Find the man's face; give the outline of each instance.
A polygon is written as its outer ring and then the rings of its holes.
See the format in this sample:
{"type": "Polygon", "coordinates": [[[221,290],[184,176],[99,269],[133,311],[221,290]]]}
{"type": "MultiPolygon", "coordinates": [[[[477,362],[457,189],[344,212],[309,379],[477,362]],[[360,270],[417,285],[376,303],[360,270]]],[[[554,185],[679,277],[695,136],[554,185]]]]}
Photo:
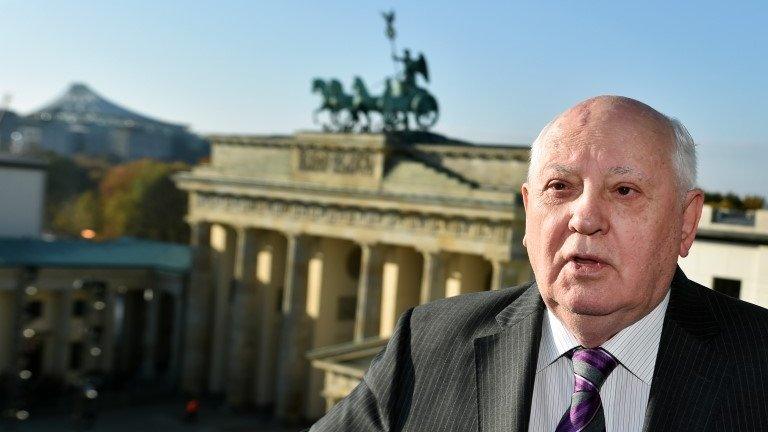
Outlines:
{"type": "Polygon", "coordinates": [[[567,313],[583,316],[607,316],[611,314],[640,317],[652,309],[665,294],[674,271],[679,254],[687,254],[698,217],[697,205],[690,205],[690,193],[681,201],[671,158],[672,132],[659,119],[630,107],[598,103],[577,107],[566,113],[555,123],[541,143],[540,157],[532,167],[529,182],[522,186],[526,215],[525,245],[544,301],[556,314],[567,313]]]}

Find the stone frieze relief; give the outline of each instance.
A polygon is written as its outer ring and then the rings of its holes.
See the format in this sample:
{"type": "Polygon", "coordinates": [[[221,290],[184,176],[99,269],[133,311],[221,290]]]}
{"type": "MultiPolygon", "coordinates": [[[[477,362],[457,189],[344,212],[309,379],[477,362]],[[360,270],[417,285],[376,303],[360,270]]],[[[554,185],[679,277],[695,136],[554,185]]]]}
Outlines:
{"type": "Polygon", "coordinates": [[[373,154],[359,151],[329,151],[321,149],[299,149],[299,170],[310,172],[330,172],[338,174],[351,175],[373,175],[374,171],[374,167],[373,154]]]}
{"type": "Polygon", "coordinates": [[[436,236],[443,235],[450,235],[458,238],[500,244],[509,244],[512,234],[512,227],[508,222],[485,219],[472,219],[455,216],[408,212],[371,208],[324,205],[309,202],[293,201],[200,192],[195,193],[195,208],[206,212],[210,211],[245,215],[277,217],[299,221],[309,221],[337,226],[344,225],[391,231],[402,231],[436,236]]]}

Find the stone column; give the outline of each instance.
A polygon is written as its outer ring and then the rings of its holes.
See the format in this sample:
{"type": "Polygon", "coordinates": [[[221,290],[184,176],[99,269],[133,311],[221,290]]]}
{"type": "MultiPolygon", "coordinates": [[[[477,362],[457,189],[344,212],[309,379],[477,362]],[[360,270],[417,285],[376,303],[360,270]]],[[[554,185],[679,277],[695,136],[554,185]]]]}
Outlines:
{"type": "Polygon", "coordinates": [[[115,363],[116,330],[115,325],[116,324],[115,313],[116,294],[115,287],[108,283],[105,295],[105,308],[103,316],[104,320],[103,324],[104,332],[101,339],[102,343],[103,356],[101,365],[103,370],[108,373],[113,372],[115,363]]]}
{"type": "Polygon", "coordinates": [[[523,282],[528,280],[518,280],[521,275],[520,267],[528,266],[526,263],[512,263],[512,262],[495,259],[490,259],[492,270],[491,284],[490,289],[495,290],[516,285],[523,282]]]}
{"type": "Polygon", "coordinates": [[[70,324],[73,304],[71,287],[67,287],[56,293],[54,306],[52,331],[53,335],[52,342],[53,355],[52,368],[52,372],[57,375],[63,377],[68,369],[68,359],[67,354],[69,350],[69,345],[71,328],[70,324]]]}
{"type": "Polygon", "coordinates": [[[444,265],[442,253],[433,251],[422,251],[423,261],[423,266],[420,302],[422,304],[445,297],[444,265]]]}
{"type": "Polygon", "coordinates": [[[210,301],[212,288],[211,271],[210,236],[211,224],[206,222],[191,223],[192,264],[191,272],[186,289],[186,302],[183,361],[181,382],[183,390],[192,394],[201,394],[205,387],[204,381],[208,367],[209,335],[209,328],[211,309],[210,301]]]}
{"type": "Polygon", "coordinates": [[[142,350],[142,377],[145,379],[156,379],[156,363],[159,325],[160,301],[161,293],[156,279],[156,275],[152,274],[149,278],[150,282],[149,286],[145,288],[143,294],[145,310],[145,323],[142,350]]]}
{"type": "Polygon", "coordinates": [[[254,236],[251,231],[242,228],[237,230],[237,241],[235,255],[233,295],[232,308],[231,343],[228,369],[227,402],[234,407],[241,407],[253,402],[252,394],[254,375],[257,368],[255,347],[257,331],[256,324],[258,320],[254,313],[258,310],[256,304],[257,298],[255,286],[255,253],[254,236]]]}
{"type": "Polygon", "coordinates": [[[381,316],[382,288],[382,270],[383,258],[382,247],[365,243],[360,245],[361,253],[360,274],[359,274],[354,334],[354,342],[360,342],[366,338],[379,335],[381,316]]]}
{"type": "Polygon", "coordinates": [[[212,227],[211,242],[212,251],[215,255],[214,263],[215,267],[215,279],[213,297],[213,329],[211,342],[210,357],[209,392],[219,395],[223,394],[227,376],[226,370],[228,366],[231,314],[230,310],[234,267],[234,253],[236,246],[234,229],[220,225],[212,227]]]}
{"type": "Polygon", "coordinates": [[[277,390],[275,413],[280,419],[297,420],[303,411],[309,368],[309,363],[304,356],[311,345],[312,333],[312,324],[306,312],[308,264],[316,239],[292,233],[287,235],[287,243],[284,292],[282,304],[282,319],[276,384],[277,390]]]}
{"type": "Polygon", "coordinates": [[[275,232],[263,233],[263,245],[257,255],[257,290],[260,306],[258,316],[260,330],[259,332],[257,354],[259,367],[255,379],[256,406],[260,408],[268,408],[274,405],[276,393],[276,373],[279,362],[279,345],[282,315],[282,294],[284,287],[286,248],[286,241],[283,236],[275,232]]]}
{"type": "Polygon", "coordinates": [[[502,288],[505,286],[504,281],[504,267],[505,263],[495,259],[490,260],[492,268],[491,280],[490,287],[491,290],[497,290],[502,288]]]}
{"type": "Polygon", "coordinates": [[[169,363],[168,377],[170,382],[178,382],[180,371],[181,373],[182,345],[182,338],[184,334],[183,327],[184,323],[183,300],[181,293],[183,289],[184,278],[176,279],[176,291],[172,294],[173,300],[173,323],[171,347],[171,355],[169,363]]]}

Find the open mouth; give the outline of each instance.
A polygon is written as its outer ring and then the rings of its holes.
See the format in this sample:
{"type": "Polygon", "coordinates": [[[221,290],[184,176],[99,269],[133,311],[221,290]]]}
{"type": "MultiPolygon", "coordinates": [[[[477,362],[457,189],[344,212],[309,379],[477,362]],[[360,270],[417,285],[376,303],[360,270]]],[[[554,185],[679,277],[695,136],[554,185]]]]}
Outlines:
{"type": "Polygon", "coordinates": [[[603,264],[598,259],[590,258],[579,256],[574,256],[571,260],[577,264],[584,265],[596,265],[603,264]]]}
{"type": "Polygon", "coordinates": [[[596,256],[591,255],[579,254],[575,254],[570,257],[569,261],[572,262],[577,270],[597,270],[602,269],[606,265],[605,261],[596,256]]]}

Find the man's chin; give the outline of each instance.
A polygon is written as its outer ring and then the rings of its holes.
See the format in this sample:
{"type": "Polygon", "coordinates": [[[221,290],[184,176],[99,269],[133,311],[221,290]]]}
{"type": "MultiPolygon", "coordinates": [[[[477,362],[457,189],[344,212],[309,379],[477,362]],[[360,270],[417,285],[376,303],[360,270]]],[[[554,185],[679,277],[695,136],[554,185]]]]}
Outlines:
{"type": "Polygon", "coordinates": [[[561,307],[571,314],[589,317],[600,317],[610,315],[616,311],[616,304],[606,304],[604,296],[594,295],[588,296],[584,296],[587,298],[566,299],[566,301],[559,303],[561,307]]]}
{"type": "Polygon", "coordinates": [[[610,307],[599,305],[580,305],[573,305],[564,308],[571,314],[576,315],[587,317],[600,317],[607,316],[615,312],[615,309],[610,307]]]}

